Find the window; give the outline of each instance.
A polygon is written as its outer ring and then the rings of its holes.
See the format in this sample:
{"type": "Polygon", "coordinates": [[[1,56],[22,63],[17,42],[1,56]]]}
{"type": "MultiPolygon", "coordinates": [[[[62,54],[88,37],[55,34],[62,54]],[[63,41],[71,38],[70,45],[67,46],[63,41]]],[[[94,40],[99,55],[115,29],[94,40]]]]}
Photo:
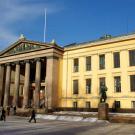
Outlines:
{"type": "Polygon", "coordinates": [[[78,94],[78,80],[73,80],[73,94],[78,94]]]}
{"type": "Polygon", "coordinates": [[[77,109],[78,105],[77,106],[77,102],[73,102],[73,108],[77,109]]]}
{"type": "Polygon", "coordinates": [[[90,94],[91,92],[91,79],[86,79],[86,94],[90,94]]]}
{"type": "Polygon", "coordinates": [[[120,76],[116,76],[115,78],[114,76],[114,84],[115,92],[121,92],[121,80],[120,76]]]}
{"type": "Polygon", "coordinates": [[[100,89],[102,84],[106,84],[105,81],[105,77],[101,77],[103,78],[99,78],[99,81],[100,89]]]}
{"type": "Polygon", "coordinates": [[[130,75],[130,86],[131,92],[135,92],[135,75],[130,75]]]}
{"type": "Polygon", "coordinates": [[[87,109],[92,107],[91,106],[91,105],[89,101],[86,102],[86,107],[87,109]]]}
{"type": "Polygon", "coordinates": [[[115,101],[115,108],[118,109],[120,108],[120,101],[115,101]]]}
{"type": "Polygon", "coordinates": [[[132,101],[132,108],[134,108],[135,110],[135,101],[132,101]]]}
{"type": "Polygon", "coordinates": [[[99,58],[99,69],[105,69],[105,55],[103,54],[104,55],[100,55],[99,58]]]}
{"type": "Polygon", "coordinates": [[[115,52],[113,53],[114,63],[114,68],[119,68],[120,66],[120,53],[119,52],[115,52]]]}
{"type": "Polygon", "coordinates": [[[130,66],[135,66],[135,50],[130,50],[129,53],[129,61],[130,63],[129,62],[130,66]]]}
{"type": "Polygon", "coordinates": [[[90,71],[91,69],[91,56],[87,56],[89,57],[86,57],[86,71],[90,71]]]}
{"type": "Polygon", "coordinates": [[[78,72],[79,70],[79,60],[80,59],[76,58],[74,60],[74,65],[73,70],[74,72],[78,72]]]}

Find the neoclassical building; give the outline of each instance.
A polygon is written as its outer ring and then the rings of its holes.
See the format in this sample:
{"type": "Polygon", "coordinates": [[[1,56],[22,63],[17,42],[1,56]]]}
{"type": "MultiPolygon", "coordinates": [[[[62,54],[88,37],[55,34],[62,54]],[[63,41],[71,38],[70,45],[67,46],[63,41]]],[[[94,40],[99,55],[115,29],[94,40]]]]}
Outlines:
{"type": "Polygon", "coordinates": [[[5,106],[14,105],[21,108],[26,108],[31,106],[36,108],[45,107],[45,106],[49,108],[49,109],[56,108],[58,104],[58,92],[60,85],[60,67],[63,55],[64,50],[53,42],[49,44],[37,42],[30,41],[21,36],[21,38],[15,43],[0,53],[0,105],[5,106]]]}
{"type": "Polygon", "coordinates": [[[27,40],[26,38],[22,37],[16,42],[0,53],[0,105],[5,106],[14,105],[20,108],[25,108],[29,107],[54,109],[61,110],[73,110],[71,109],[80,110],[96,110],[98,106],[100,99],[100,92],[101,82],[105,83],[107,90],[107,101],[110,109],[115,107],[119,110],[135,110],[135,34],[128,34],[130,35],[125,35],[114,37],[107,35],[97,40],[88,42],[71,44],[64,47],[60,47],[54,42],[48,43],[44,43],[32,41],[27,40]]]}

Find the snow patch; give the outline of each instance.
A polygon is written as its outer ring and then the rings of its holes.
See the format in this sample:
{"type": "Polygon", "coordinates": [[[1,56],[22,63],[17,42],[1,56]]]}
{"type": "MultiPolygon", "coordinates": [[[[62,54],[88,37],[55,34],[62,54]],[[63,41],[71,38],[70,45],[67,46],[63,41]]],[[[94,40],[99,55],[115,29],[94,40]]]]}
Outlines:
{"type": "Polygon", "coordinates": [[[92,122],[90,123],[99,122],[97,123],[108,122],[103,120],[99,120],[96,118],[85,118],[78,116],[63,116],[49,115],[45,115],[39,114],[35,117],[37,118],[49,120],[57,120],[70,121],[79,122],[77,121],[84,122],[92,122]]]}

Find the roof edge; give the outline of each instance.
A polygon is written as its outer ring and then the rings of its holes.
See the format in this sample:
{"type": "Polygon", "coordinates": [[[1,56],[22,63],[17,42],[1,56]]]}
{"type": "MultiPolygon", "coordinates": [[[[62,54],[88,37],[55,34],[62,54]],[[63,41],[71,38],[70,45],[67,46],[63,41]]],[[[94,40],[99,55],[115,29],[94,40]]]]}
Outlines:
{"type": "Polygon", "coordinates": [[[117,42],[122,40],[126,40],[135,38],[135,31],[134,33],[126,34],[121,35],[112,37],[105,39],[99,39],[86,42],[78,43],[74,43],[64,46],[64,50],[69,50],[74,48],[78,48],[89,45],[100,45],[108,43],[117,42]]]}

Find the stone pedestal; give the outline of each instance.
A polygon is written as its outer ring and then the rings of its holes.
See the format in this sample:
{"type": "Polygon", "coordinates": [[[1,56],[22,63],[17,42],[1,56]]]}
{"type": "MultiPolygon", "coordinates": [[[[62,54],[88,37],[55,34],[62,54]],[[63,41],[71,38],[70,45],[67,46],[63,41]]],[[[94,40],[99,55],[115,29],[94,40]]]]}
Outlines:
{"type": "Polygon", "coordinates": [[[109,107],[107,103],[99,103],[98,108],[98,119],[101,120],[108,120],[108,117],[109,107]]]}

